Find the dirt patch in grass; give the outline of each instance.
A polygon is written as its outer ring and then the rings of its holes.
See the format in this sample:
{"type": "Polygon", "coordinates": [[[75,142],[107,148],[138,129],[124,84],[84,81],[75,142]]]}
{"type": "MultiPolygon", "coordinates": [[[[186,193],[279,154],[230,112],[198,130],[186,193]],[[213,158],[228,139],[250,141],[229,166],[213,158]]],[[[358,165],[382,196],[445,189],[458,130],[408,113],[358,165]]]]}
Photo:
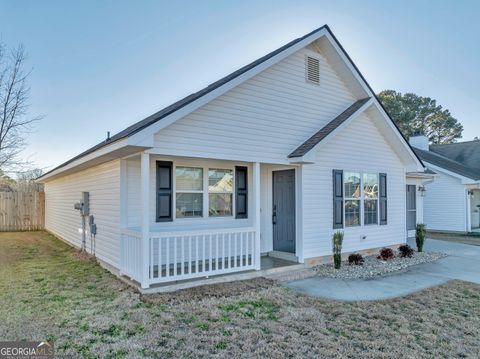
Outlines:
{"type": "Polygon", "coordinates": [[[401,298],[372,302],[341,302],[318,299],[298,294],[268,281],[260,280],[191,289],[176,293],[142,296],[91,261],[81,261],[75,255],[75,250],[44,232],[20,233],[0,233],[0,339],[5,340],[50,340],[54,342],[58,354],[87,358],[181,357],[186,358],[211,357],[319,358],[330,357],[353,358],[478,358],[478,339],[480,335],[480,285],[456,281],[401,298]]]}
{"type": "Polygon", "coordinates": [[[256,279],[231,282],[221,283],[184,289],[169,293],[142,295],[141,300],[146,303],[155,304],[168,303],[173,304],[192,300],[196,301],[211,298],[224,298],[238,296],[246,293],[250,291],[268,288],[274,285],[276,281],[261,277],[256,279]]]}

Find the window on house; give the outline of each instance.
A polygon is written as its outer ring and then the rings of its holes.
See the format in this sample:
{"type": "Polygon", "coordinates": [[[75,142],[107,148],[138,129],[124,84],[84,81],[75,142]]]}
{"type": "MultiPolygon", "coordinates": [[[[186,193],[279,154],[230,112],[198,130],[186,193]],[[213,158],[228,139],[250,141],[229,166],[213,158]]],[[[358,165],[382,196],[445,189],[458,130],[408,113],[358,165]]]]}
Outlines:
{"type": "Polygon", "coordinates": [[[208,186],[209,208],[209,216],[213,217],[218,216],[232,216],[233,188],[233,171],[229,169],[208,169],[208,186]]]}
{"type": "Polygon", "coordinates": [[[176,167],[175,173],[176,195],[176,218],[189,217],[203,217],[203,168],[183,167],[176,167]]]}
{"type": "Polygon", "coordinates": [[[342,228],[351,226],[370,225],[376,224],[387,225],[387,174],[383,173],[374,173],[352,172],[334,169],[332,173],[333,175],[333,228],[342,228]]]}
{"type": "Polygon", "coordinates": [[[361,191],[360,178],[360,174],[355,172],[344,172],[344,193],[345,199],[344,204],[345,222],[345,226],[357,226],[361,223],[360,219],[361,191]]]}
{"type": "Polygon", "coordinates": [[[363,185],[364,207],[364,225],[377,224],[378,222],[378,175],[371,173],[363,173],[363,185]]]}

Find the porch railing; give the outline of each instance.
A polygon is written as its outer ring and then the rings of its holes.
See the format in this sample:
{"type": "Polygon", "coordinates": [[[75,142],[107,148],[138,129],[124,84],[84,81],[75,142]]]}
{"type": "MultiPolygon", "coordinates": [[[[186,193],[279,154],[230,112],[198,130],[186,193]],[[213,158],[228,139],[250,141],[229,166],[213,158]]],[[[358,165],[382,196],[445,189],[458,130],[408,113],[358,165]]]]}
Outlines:
{"type": "MultiPolygon", "coordinates": [[[[255,269],[256,257],[260,258],[255,245],[256,236],[253,228],[187,232],[173,232],[169,233],[151,232],[148,242],[149,250],[148,266],[149,284],[161,283],[209,276],[255,269]]],[[[140,282],[142,270],[141,243],[141,232],[123,231],[122,236],[122,256],[121,260],[122,274],[127,275],[140,282]]]]}
{"type": "Polygon", "coordinates": [[[126,275],[131,278],[139,282],[141,281],[142,266],[141,257],[141,247],[142,233],[137,231],[123,230],[121,234],[120,251],[121,252],[120,259],[120,271],[122,275],[126,275]]]}

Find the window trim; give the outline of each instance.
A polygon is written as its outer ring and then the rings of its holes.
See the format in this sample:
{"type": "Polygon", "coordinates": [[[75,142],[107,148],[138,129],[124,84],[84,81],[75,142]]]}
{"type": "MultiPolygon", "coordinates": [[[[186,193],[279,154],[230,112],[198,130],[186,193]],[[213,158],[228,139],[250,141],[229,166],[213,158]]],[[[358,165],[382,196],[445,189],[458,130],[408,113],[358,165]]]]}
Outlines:
{"type": "Polygon", "coordinates": [[[363,227],[380,226],[380,174],[384,172],[369,171],[363,170],[362,171],[356,170],[343,170],[343,223],[343,228],[354,228],[363,227]],[[377,201],[377,223],[365,224],[365,199],[366,201],[364,190],[364,174],[373,174],[377,176],[378,192],[377,197],[371,199],[377,201]],[[346,225],[345,206],[345,201],[358,200],[360,201],[360,209],[359,214],[360,216],[358,225],[346,225]],[[345,191],[345,185],[346,173],[352,173],[359,174],[360,180],[360,195],[358,198],[352,197],[347,197],[345,191]]]}
{"type": "Polygon", "coordinates": [[[208,172],[212,170],[222,170],[231,171],[232,177],[232,189],[230,192],[226,191],[210,191],[209,180],[209,172],[207,175],[207,197],[208,195],[207,202],[207,211],[208,209],[207,217],[212,218],[217,218],[221,217],[225,218],[234,217],[234,195],[236,182],[235,179],[235,169],[227,168],[221,168],[218,166],[214,167],[208,167],[208,172]],[[229,215],[224,215],[210,216],[210,194],[231,194],[231,210],[229,215]]]}
{"type": "Polygon", "coordinates": [[[200,166],[190,165],[183,165],[174,164],[173,167],[174,197],[174,219],[190,219],[205,218],[205,209],[204,205],[205,201],[205,195],[204,191],[205,187],[205,168],[200,166]],[[191,216],[177,217],[177,194],[180,193],[202,194],[202,216],[191,216]],[[176,172],[178,168],[183,168],[202,169],[202,190],[178,190],[176,185],[177,179],[176,172]]]}
{"type": "MultiPolygon", "coordinates": [[[[234,212],[236,207],[235,188],[236,190],[235,166],[242,166],[248,168],[248,164],[240,163],[229,163],[228,165],[224,163],[213,161],[211,163],[204,161],[197,162],[193,161],[192,162],[186,161],[173,161],[172,171],[173,173],[173,221],[185,221],[212,220],[212,221],[224,219],[236,219],[234,212]],[[177,217],[176,208],[176,196],[177,192],[176,183],[176,171],[177,167],[201,168],[203,171],[203,186],[202,190],[190,191],[180,191],[180,193],[203,193],[202,216],[194,217],[177,217]],[[232,170],[233,176],[232,208],[232,214],[223,216],[209,216],[209,199],[208,178],[208,170],[210,169],[232,170]]],[[[247,184],[248,182],[248,174],[247,176],[247,184]]]]}

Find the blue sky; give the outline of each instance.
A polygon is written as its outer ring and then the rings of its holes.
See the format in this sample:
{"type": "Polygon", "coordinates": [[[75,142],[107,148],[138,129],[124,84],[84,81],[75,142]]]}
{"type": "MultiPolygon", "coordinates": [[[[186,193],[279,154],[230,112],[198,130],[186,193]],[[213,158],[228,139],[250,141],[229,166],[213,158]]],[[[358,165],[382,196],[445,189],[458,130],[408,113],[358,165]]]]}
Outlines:
{"type": "Polygon", "coordinates": [[[480,135],[480,118],[478,114],[480,74],[480,40],[479,1],[297,1],[132,1],[15,1],[0,0],[0,39],[11,47],[23,43],[29,53],[28,64],[33,70],[30,80],[31,90],[31,115],[44,115],[43,119],[29,136],[29,146],[24,155],[44,169],[49,169],[104,139],[107,131],[116,132],[288,42],[293,39],[327,23],[375,90],[390,89],[433,97],[464,124],[464,140],[480,135]]]}

